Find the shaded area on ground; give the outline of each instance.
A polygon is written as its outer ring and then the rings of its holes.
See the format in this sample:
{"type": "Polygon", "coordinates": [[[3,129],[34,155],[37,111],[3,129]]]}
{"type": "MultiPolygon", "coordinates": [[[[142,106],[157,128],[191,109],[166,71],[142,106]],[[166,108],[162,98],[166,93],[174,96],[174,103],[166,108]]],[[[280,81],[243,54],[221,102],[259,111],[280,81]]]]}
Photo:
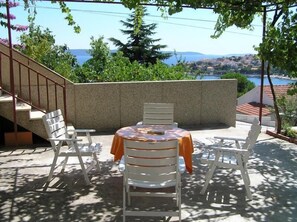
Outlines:
{"type": "MultiPolygon", "coordinates": [[[[53,156],[52,150],[48,147],[5,149],[0,149],[0,215],[1,221],[110,221],[122,221],[122,176],[117,169],[117,165],[113,161],[109,151],[113,135],[97,135],[96,140],[100,141],[104,140],[104,150],[101,157],[101,172],[92,171],[90,175],[92,186],[86,186],[76,160],[66,167],[64,174],[59,174],[59,169],[55,170],[54,177],[45,191],[44,189],[52,160],[53,156]]],[[[249,161],[249,172],[251,179],[251,188],[253,200],[247,200],[240,172],[236,171],[220,169],[216,170],[205,195],[199,195],[203,185],[207,167],[200,164],[201,146],[197,142],[193,156],[193,174],[184,173],[182,177],[182,221],[294,221],[297,216],[297,146],[262,134],[249,161]]],[[[230,133],[228,129],[210,127],[206,130],[190,131],[195,141],[214,135],[230,133]]],[[[136,198],[131,201],[139,207],[144,207],[150,203],[160,203],[158,199],[147,201],[142,198],[136,198]]],[[[129,221],[161,221],[162,218],[135,218],[129,217],[129,221]]],[[[176,221],[175,217],[168,221],[176,221]]]]}

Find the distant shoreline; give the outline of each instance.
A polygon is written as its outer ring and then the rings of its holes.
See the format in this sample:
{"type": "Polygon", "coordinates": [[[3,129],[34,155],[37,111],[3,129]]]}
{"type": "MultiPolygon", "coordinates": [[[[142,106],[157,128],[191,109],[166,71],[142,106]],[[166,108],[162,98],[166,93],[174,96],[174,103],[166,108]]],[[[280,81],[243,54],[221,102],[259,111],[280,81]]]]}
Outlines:
{"type": "MultiPolygon", "coordinates": [[[[291,78],[287,76],[285,76],[282,74],[278,75],[271,75],[271,78],[281,79],[288,80],[297,81],[297,78],[291,78]]],[[[253,77],[257,78],[259,77],[260,79],[261,75],[257,74],[242,74],[248,77],[253,77]]],[[[206,76],[220,76],[223,74],[212,74],[205,73],[201,76],[205,75],[206,76]]],[[[265,74],[264,78],[267,77],[265,74]]]]}
{"type": "MultiPolygon", "coordinates": [[[[295,80],[288,78],[279,78],[279,76],[274,76],[276,75],[272,76],[271,77],[273,85],[286,85],[297,82],[297,80],[295,80]]],[[[253,82],[256,86],[260,86],[261,84],[261,76],[259,75],[246,75],[249,81],[253,82]]],[[[218,80],[220,79],[220,75],[203,75],[203,78],[202,76],[201,80],[218,80]]],[[[264,80],[263,85],[270,85],[268,79],[266,75],[263,80],[264,80]]],[[[199,76],[197,76],[198,81],[199,80],[199,76]]]]}
{"type": "MultiPolygon", "coordinates": [[[[193,52],[189,51],[187,52],[183,52],[163,51],[172,53],[172,56],[168,59],[164,60],[163,62],[168,65],[173,65],[177,64],[178,59],[185,60],[186,63],[196,62],[201,61],[207,59],[226,58],[234,56],[238,57],[239,56],[243,56],[254,55],[252,54],[237,54],[217,55],[205,54],[197,52],[193,52]]],[[[70,51],[77,59],[79,64],[81,65],[89,59],[92,57],[86,52],[90,49],[70,49],[70,51]]],[[[284,74],[276,75],[275,74],[270,77],[275,78],[289,80],[297,81],[297,78],[290,78],[287,76],[282,75],[284,74]]],[[[262,75],[258,74],[244,74],[245,76],[254,77],[259,77],[262,75]]],[[[219,75],[221,74],[216,74],[206,73],[203,75],[219,75]]],[[[111,50],[109,51],[113,52],[116,50],[111,50]]]]}
{"type": "MultiPolygon", "coordinates": [[[[287,76],[285,76],[282,74],[278,75],[271,75],[271,78],[275,78],[289,80],[297,81],[297,78],[291,78],[287,76]]],[[[245,74],[245,76],[254,77],[259,77],[260,79],[261,75],[255,74],[245,74]]],[[[263,77],[267,77],[267,75],[266,75],[263,77]]]]}
{"type": "Polygon", "coordinates": [[[271,75],[271,77],[275,78],[284,79],[297,81],[297,77],[295,78],[291,78],[287,76],[281,75],[271,75]]]}
{"type": "MultiPolygon", "coordinates": [[[[197,52],[190,52],[192,51],[184,52],[164,51],[164,53],[167,52],[171,53],[172,55],[171,57],[163,61],[165,64],[170,65],[176,65],[179,59],[184,60],[188,63],[193,62],[200,61],[206,59],[212,59],[225,57],[238,56],[243,56],[247,54],[235,54],[221,55],[205,54],[197,52]]],[[[79,64],[81,65],[91,57],[87,51],[90,49],[71,49],[69,50],[77,59],[79,64]]],[[[110,50],[111,53],[116,51],[114,50],[110,50]]]]}

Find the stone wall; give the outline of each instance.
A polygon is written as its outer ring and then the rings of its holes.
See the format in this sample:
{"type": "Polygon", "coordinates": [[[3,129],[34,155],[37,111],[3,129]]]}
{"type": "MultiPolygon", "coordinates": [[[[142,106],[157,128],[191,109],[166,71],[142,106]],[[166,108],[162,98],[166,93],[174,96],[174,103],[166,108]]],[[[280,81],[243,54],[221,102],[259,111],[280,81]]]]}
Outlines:
{"type": "Polygon", "coordinates": [[[166,81],[144,82],[99,83],[85,84],[74,84],[72,96],[68,94],[68,100],[74,100],[73,108],[68,106],[68,113],[75,113],[74,118],[70,119],[76,127],[83,128],[94,128],[98,130],[107,131],[129,125],[133,125],[142,120],[143,103],[148,102],[165,102],[174,103],[175,112],[174,119],[181,126],[193,126],[222,123],[231,126],[235,126],[236,116],[236,104],[237,80],[212,80],[208,81],[200,80],[192,81],[166,81]]]}

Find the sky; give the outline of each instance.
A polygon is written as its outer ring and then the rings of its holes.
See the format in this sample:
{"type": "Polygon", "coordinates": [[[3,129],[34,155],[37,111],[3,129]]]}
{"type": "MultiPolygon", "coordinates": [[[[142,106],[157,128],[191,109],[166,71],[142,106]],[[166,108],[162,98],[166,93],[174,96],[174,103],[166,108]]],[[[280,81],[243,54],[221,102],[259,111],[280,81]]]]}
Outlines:
{"type": "MultiPolygon", "coordinates": [[[[212,39],[211,36],[214,32],[214,28],[217,17],[211,10],[203,9],[195,9],[184,8],[182,12],[164,18],[159,10],[153,6],[147,7],[149,15],[144,20],[146,24],[156,23],[157,27],[155,30],[156,34],[151,38],[160,39],[159,44],[163,44],[168,46],[163,50],[171,51],[186,52],[197,52],[205,54],[217,55],[240,54],[255,54],[254,46],[258,46],[261,41],[262,29],[261,18],[256,18],[253,23],[254,27],[253,31],[244,30],[234,27],[229,28],[222,36],[217,39],[212,39]]],[[[68,26],[67,21],[64,19],[65,15],[61,13],[58,4],[52,4],[49,2],[36,2],[37,14],[35,24],[40,25],[43,29],[49,28],[56,40],[56,45],[62,45],[66,44],[70,49],[89,49],[91,35],[96,39],[103,36],[110,49],[117,49],[108,39],[113,37],[125,43],[127,42],[127,35],[123,35],[120,29],[125,29],[120,21],[125,20],[133,12],[121,5],[92,3],[67,3],[67,6],[72,10],[72,14],[75,20],[81,28],[81,32],[77,35],[71,26],[68,26]]],[[[10,22],[13,24],[28,25],[27,17],[28,13],[24,10],[23,1],[20,1],[20,5],[14,8],[10,8],[10,13],[17,17],[10,22]]],[[[13,43],[18,43],[20,32],[13,31],[12,34],[13,43]]],[[[7,38],[7,30],[0,26],[0,38],[7,38]]],[[[6,14],[6,9],[2,7],[0,11],[6,14]]]]}

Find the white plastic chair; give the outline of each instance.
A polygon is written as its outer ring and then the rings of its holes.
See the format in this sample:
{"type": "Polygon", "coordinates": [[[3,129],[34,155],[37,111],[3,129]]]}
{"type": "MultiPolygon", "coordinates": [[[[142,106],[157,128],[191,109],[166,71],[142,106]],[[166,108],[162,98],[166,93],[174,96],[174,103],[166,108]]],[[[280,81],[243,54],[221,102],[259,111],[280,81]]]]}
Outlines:
{"type": "Polygon", "coordinates": [[[225,137],[215,137],[215,139],[219,140],[219,143],[207,147],[206,146],[201,158],[201,162],[208,164],[209,170],[206,175],[206,180],[200,194],[204,194],[213,175],[216,168],[218,167],[229,168],[233,169],[240,170],[244,183],[246,189],[247,197],[252,200],[252,197],[249,186],[250,184],[250,179],[248,174],[247,165],[250,153],[254,146],[261,131],[261,125],[260,127],[259,122],[256,117],[252,124],[249,132],[247,138],[225,137]],[[230,141],[233,141],[234,146],[230,148],[230,141]],[[228,147],[224,145],[225,141],[229,142],[228,147]]]}
{"type": "Polygon", "coordinates": [[[174,120],[174,104],[172,103],[144,103],[143,112],[143,121],[137,123],[137,125],[173,125],[174,127],[178,127],[178,125],[174,120]]]}
{"type": "Polygon", "coordinates": [[[48,137],[55,155],[52,163],[49,175],[47,181],[50,182],[57,162],[58,157],[64,157],[62,171],[63,173],[69,157],[74,157],[78,158],[82,171],[86,184],[89,185],[90,181],[87,174],[90,170],[96,167],[98,171],[100,169],[99,162],[97,156],[101,150],[101,143],[93,143],[90,133],[96,131],[92,129],[74,129],[70,131],[67,131],[67,127],[64,121],[61,109],[48,113],[43,116],[43,120],[48,137]],[[87,139],[87,143],[82,143],[82,139],[78,139],[77,136],[78,133],[82,133],[86,134],[87,139]],[[89,162],[88,163],[84,162],[83,157],[88,157],[92,160],[89,162]],[[64,145],[68,146],[67,151],[61,151],[61,147],[64,145]],[[85,166],[88,165],[88,167],[85,166]]]}
{"type": "MultiPolygon", "coordinates": [[[[119,169],[123,174],[123,221],[125,222],[127,216],[135,216],[167,217],[177,216],[181,222],[181,175],[185,170],[185,165],[183,157],[179,157],[178,140],[158,142],[149,142],[125,140],[124,143],[124,155],[120,162],[119,169]],[[131,196],[165,197],[175,198],[178,210],[171,211],[147,210],[128,210],[126,206],[126,194],[129,207],[131,204],[131,196]],[[174,191],[165,190],[161,193],[160,188],[167,188],[170,187],[174,187],[174,191]],[[138,191],[137,188],[148,188],[144,191],[138,191]],[[157,188],[159,192],[155,192],[157,188]]],[[[156,203],[153,207],[157,207],[156,203]]]]}

